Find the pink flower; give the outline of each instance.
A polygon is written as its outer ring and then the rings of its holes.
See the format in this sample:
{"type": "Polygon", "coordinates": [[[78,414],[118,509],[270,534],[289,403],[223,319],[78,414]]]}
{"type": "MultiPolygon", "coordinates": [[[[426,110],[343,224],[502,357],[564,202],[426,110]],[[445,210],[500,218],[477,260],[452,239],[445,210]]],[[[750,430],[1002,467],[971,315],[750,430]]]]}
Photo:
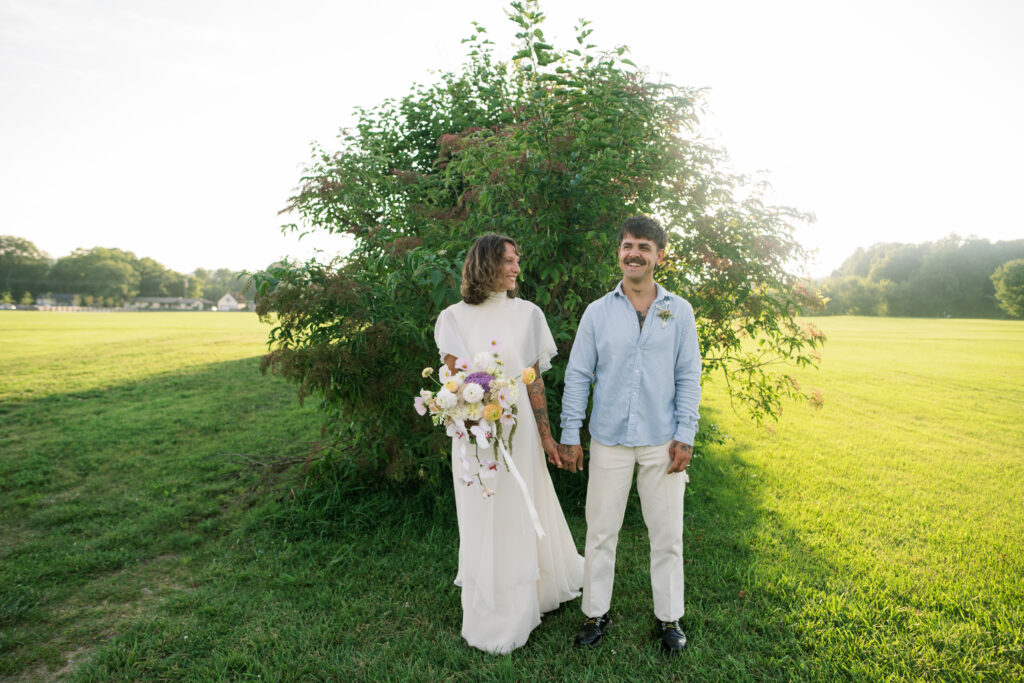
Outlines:
{"type": "Polygon", "coordinates": [[[501,415],[500,420],[501,424],[506,427],[510,427],[515,424],[516,420],[515,416],[510,413],[506,412],[501,415]]]}
{"type": "Polygon", "coordinates": [[[511,407],[511,389],[508,387],[502,387],[497,394],[498,402],[503,408],[507,408],[511,407]]]}
{"type": "Polygon", "coordinates": [[[463,484],[468,487],[474,484],[473,478],[468,475],[462,475],[461,480],[463,484]]]}
{"type": "Polygon", "coordinates": [[[502,345],[501,341],[494,339],[492,339],[490,343],[490,348],[492,353],[496,356],[500,353],[502,345]]]}
{"type": "Polygon", "coordinates": [[[455,366],[457,370],[467,371],[470,365],[470,361],[465,358],[458,358],[455,362],[455,366]]]}
{"type": "Polygon", "coordinates": [[[417,413],[421,416],[425,415],[427,411],[424,401],[422,397],[416,397],[414,400],[414,407],[417,413]]]}

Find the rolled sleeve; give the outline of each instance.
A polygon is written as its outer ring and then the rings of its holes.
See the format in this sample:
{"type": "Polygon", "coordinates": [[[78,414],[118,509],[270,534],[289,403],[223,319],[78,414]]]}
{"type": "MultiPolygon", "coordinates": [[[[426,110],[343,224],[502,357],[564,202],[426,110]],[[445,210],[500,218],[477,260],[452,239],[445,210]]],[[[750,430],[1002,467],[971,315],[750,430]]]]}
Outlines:
{"type": "Polygon", "coordinates": [[[591,309],[588,307],[581,319],[569,358],[565,374],[560,423],[561,428],[560,441],[566,445],[580,445],[580,431],[585,415],[590,389],[594,379],[597,358],[591,309]]]}
{"type": "Polygon", "coordinates": [[[680,342],[677,347],[675,367],[675,413],[676,425],[675,440],[692,446],[697,432],[699,416],[699,406],[701,398],[701,386],[702,360],[700,354],[694,314],[691,306],[686,302],[684,314],[679,325],[680,342]]]}

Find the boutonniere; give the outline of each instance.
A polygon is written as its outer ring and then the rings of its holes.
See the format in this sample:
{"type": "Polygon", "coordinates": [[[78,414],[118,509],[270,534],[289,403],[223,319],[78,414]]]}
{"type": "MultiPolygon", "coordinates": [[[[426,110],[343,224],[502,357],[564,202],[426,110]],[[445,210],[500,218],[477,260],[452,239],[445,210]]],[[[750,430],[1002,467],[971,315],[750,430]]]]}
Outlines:
{"type": "Polygon", "coordinates": [[[674,317],[668,304],[660,303],[655,305],[656,314],[662,321],[662,329],[667,325],[668,321],[674,317]]]}

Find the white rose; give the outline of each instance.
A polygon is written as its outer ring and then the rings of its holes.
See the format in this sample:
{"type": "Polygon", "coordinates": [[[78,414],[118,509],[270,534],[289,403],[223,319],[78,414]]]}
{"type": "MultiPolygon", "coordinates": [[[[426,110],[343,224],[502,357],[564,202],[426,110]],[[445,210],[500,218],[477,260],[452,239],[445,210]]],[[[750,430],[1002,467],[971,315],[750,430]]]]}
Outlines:
{"type": "Polygon", "coordinates": [[[436,401],[442,408],[447,409],[453,408],[458,402],[458,397],[453,393],[445,389],[441,389],[436,396],[436,401]]]}
{"type": "Polygon", "coordinates": [[[475,383],[467,383],[464,388],[462,395],[465,401],[470,404],[475,404],[480,402],[485,394],[482,387],[475,383]]]}
{"type": "Polygon", "coordinates": [[[420,391],[420,397],[425,400],[433,398],[433,392],[425,389],[420,391]]]}
{"type": "Polygon", "coordinates": [[[493,354],[486,352],[480,352],[475,355],[473,361],[474,367],[476,371],[486,371],[493,363],[493,354]]]}

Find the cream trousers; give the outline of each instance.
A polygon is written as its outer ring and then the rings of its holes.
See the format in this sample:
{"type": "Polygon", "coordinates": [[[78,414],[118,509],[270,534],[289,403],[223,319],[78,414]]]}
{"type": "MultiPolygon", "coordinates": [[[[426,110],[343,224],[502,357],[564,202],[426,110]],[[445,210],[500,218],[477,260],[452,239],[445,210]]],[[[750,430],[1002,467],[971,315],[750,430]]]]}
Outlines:
{"type": "Polygon", "coordinates": [[[609,611],[613,585],[617,541],[633,479],[634,465],[638,466],[637,487],[650,541],[650,571],[655,615],[661,621],[674,621],[684,614],[683,523],[683,505],[685,489],[688,478],[686,472],[668,474],[670,442],[655,446],[632,447],[604,445],[592,439],[590,449],[589,479],[586,506],[587,533],[585,557],[582,611],[589,617],[601,616],[609,611]]]}

